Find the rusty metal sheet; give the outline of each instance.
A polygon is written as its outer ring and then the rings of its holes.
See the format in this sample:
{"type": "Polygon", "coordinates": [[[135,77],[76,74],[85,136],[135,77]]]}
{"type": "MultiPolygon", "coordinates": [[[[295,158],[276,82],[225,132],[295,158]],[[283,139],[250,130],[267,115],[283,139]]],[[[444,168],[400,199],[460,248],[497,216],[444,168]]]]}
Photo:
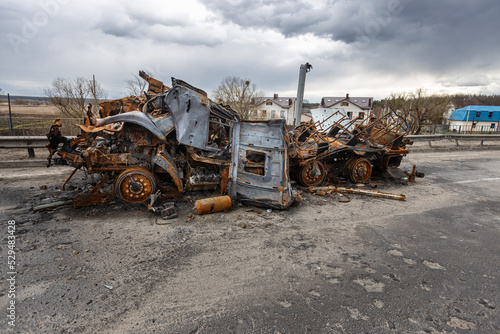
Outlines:
{"type": "Polygon", "coordinates": [[[236,123],[233,132],[233,145],[232,162],[230,171],[229,194],[233,200],[245,204],[282,209],[289,207],[294,200],[289,177],[287,144],[284,138],[285,130],[285,120],[263,122],[244,122],[236,123]],[[260,172],[255,173],[255,168],[260,168],[260,172]]]}
{"type": "Polygon", "coordinates": [[[125,98],[106,101],[99,103],[100,108],[100,117],[103,118],[114,115],[127,112],[133,111],[139,109],[141,104],[145,102],[145,99],[143,98],[131,96],[132,97],[125,97],[125,98]]]}
{"type": "Polygon", "coordinates": [[[230,128],[233,122],[237,121],[238,117],[236,112],[213,103],[207,98],[206,93],[187,84],[180,80],[173,79],[173,88],[165,95],[165,101],[171,111],[176,130],[176,138],[178,142],[192,147],[209,151],[219,151],[225,148],[209,144],[209,131],[211,122],[218,122],[227,127],[230,128]]]}
{"type": "Polygon", "coordinates": [[[165,135],[151,120],[147,115],[139,111],[133,111],[125,113],[116,115],[101,119],[96,119],[96,126],[102,126],[113,123],[124,122],[131,123],[139,125],[143,127],[152,133],[160,139],[164,139],[165,135]]]}
{"type": "Polygon", "coordinates": [[[165,170],[172,178],[179,192],[183,192],[183,186],[181,178],[180,173],[173,159],[165,150],[163,144],[158,150],[155,156],[151,162],[159,166],[165,170]]]}

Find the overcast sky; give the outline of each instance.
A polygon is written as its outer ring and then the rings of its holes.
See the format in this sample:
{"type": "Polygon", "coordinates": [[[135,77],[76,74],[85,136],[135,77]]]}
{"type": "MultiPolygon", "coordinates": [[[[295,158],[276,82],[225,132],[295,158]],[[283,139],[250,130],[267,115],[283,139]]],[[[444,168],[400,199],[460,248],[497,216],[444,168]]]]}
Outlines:
{"type": "Polygon", "coordinates": [[[126,80],[141,69],[152,72],[155,77],[169,85],[171,76],[181,79],[210,93],[225,76],[232,75],[249,79],[269,96],[276,92],[282,96],[296,96],[299,65],[309,62],[314,66],[306,80],[305,98],[315,103],[325,96],[372,96],[379,100],[393,93],[424,88],[428,94],[461,92],[470,93],[500,94],[500,2],[496,0],[223,0],[208,1],[184,0],[116,1],[88,0],[84,1],[54,0],[1,0],[0,5],[0,86],[5,94],[43,96],[43,90],[57,77],[73,78],[79,76],[90,78],[94,75],[108,93],[109,99],[126,96],[126,80]]]}

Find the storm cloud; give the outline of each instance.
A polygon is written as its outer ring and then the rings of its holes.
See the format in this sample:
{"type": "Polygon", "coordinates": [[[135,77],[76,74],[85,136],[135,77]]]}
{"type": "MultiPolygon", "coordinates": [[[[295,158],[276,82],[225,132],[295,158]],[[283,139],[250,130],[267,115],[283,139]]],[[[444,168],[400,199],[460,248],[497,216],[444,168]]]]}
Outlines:
{"type": "Polygon", "coordinates": [[[166,1],[154,0],[141,3],[130,1],[96,1],[76,2],[64,0],[17,1],[5,0],[0,5],[0,32],[2,37],[0,86],[5,92],[22,95],[43,95],[42,91],[55,77],[96,76],[112,98],[125,95],[125,81],[140,69],[149,70],[156,77],[168,83],[171,76],[186,80],[210,93],[226,75],[234,75],[250,79],[267,94],[295,95],[299,65],[309,61],[315,68],[308,74],[305,97],[316,102],[323,96],[349,94],[382,98],[393,92],[409,91],[424,87],[429,93],[499,93],[499,27],[500,5],[495,1],[435,0],[312,0],[266,0],[166,1]]]}

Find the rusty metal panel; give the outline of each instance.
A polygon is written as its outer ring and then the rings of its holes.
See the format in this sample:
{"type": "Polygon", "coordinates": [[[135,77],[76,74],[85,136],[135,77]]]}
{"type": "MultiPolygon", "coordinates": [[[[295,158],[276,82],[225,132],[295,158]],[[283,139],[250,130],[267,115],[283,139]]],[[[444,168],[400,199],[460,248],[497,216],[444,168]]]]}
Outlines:
{"type": "Polygon", "coordinates": [[[158,138],[163,139],[165,134],[161,132],[158,128],[151,120],[147,115],[139,111],[133,111],[125,113],[119,114],[101,119],[97,119],[96,126],[102,126],[108,124],[119,122],[125,122],[137,124],[142,126],[158,137],[158,138]]]}
{"type": "Polygon", "coordinates": [[[165,97],[165,101],[171,110],[176,130],[177,142],[201,149],[208,149],[209,124],[210,110],[208,106],[203,103],[202,95],[197,92],[181,86],[174,86],[165,97]]]}
{"type": "Polygon", "coordinates": [[[283,209],[289,207],[294,199],[289,178],[288,165],[288,151],[285,139],[285,120],[263,122],[243,122],[235,124],[233,132],[233,143],[232,162],[230,171],[229,194],[233,200],[245,204],[283,209]]]}
{"type": "Polygon", "coordinates": [[[184,81],[172,78],[173,88],[169,90],[164,99],[165,103],[168,107],[172,115],[176,131],[176,138],[179,143],[196,148],[208,151],[219,152],[226,149],[228,142],[223,142],[215,143],[213,139],[214,131],[218,128],[229,134],[233,123],[239,121],[238,114],[229,107],[219,105],[210,100],[207,96],[205,92],[184,82],[184,81]]]}

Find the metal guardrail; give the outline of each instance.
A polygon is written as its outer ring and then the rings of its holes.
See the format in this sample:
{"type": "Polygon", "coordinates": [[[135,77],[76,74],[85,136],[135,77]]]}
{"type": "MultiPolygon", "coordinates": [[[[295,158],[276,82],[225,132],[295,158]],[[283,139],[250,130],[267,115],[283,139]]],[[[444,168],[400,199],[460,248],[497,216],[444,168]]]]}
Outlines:
{"type": "Polygon", "coordinates": [[[461,140],[472,141],[476,140],[495,141],[500,141],[500,135],[476,134],[435,134],[431,135],[409,135],[405,137],[413,141],[432,141],[449,139],[456,140],[461,140]]]}
{"type": "MultiPolygon", "coordinates": [[[[35,154],[34,149],[37,148],[45,148],[49,142],[47,136],[0,136],[0,149],[28,149],[28,154],[29,158],[35,158],[35,154]]],[[[71,139],[75,137],[67,137],[71,139]]]]}
{"type": "Polygon", "coordinates": [[[0,149],[28,149],[29,158],[35,158],[35,154],[34,149],[37,148],[44,148],[49,142],[46,136],[0,136],[0,149]]]}
{"type": "Polygon", "coordinates": [[[0,148],[4,149],[21,148],[43,148],[48,144],[48,140],[46,136],[0,136],[0,148]]]}
{"type": "MultiPolygon", "coordinates": [[[[46,136],[0,136],[0,149],[28,149],[29,158],[35,158],[34,148],[45,148],[49,142],[46,136]]],[[[409,135],[405,137],[414,142],[429,142],[429,146],[432,146],[432,141],[447,140],[455,140],[457,145],[459,141],[479,141],[482,146],[484,141],[500,141],[500,135],[494,134],[489,135],[473,134],[432,134],[430,135],[409,135]]]]}
{"type": "Polygon", "coordinates": [[[432,141],[447,140],[455,140],[458,147],[460,141],[479,141],[482,146],[484,141],[500,141],[500,135],[494,134],[433,134],[431,135],[409,135],[405,137],[412,141],[417,142],[428,141],[430,147],[431,145],[432,141]]]}

